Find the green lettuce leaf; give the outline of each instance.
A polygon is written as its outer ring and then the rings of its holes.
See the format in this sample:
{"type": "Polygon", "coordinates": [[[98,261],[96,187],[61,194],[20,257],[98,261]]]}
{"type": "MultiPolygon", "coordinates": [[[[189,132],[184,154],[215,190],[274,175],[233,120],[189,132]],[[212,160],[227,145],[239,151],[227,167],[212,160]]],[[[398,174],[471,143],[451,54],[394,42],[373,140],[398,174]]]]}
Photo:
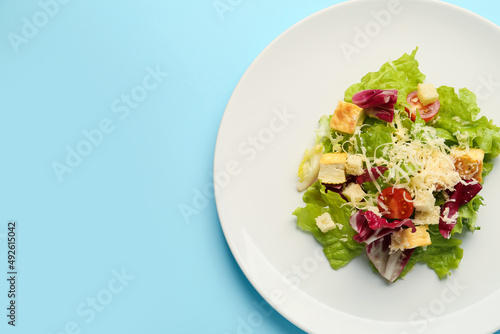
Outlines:
{"type": "Polygon", "coordinates": [[[343,205],[345,201],[340,195],[334,192],[330,192],[326,193],[325,188],[320,182],[317,182],[304,193],[303,199],[306,204],[306,207],[297,208],[293,213],[297,218],[297,226],[303,230],[312,234],[319,243],[323,246],[323,250],[332,268],[336,270],[344,266],[354,258],[360,255],[364,249],[363,245],[356,242],[352,238],[356,233],[350,225],[349,220],[351,213],[349,207],[343,205]],[[336,224],[342,225],[342,229],[336,228],[324,233],[317,227],[315,218],[326,212],[329,213],[336,224]]]}
{"type": "Polygon", "coordinates": [[[481,205],[484,205],[483,199],[480,195],[476,195],[471,201],[466,204],[462,205],[459,209],[459,216],[456,222],[460,222],[463,226],[467,227],[468,230],[472,232],[481,228],[476,226],[477,214],[481,205]]]}
{"type": "Polygon", "coordinates": [[[422,83],[426,76],[418,69],[418,61],[414,58],[418,49],[417,47],[410,55],[406,54],[394,61],[383,64],[378,72],[370,72],[362,78],[360,83],[355,84],[349,87],[345,93],[345,102],[352,102],[352,96],[360,91],[370,89],[398,89],[398,97],[397,104],[404,105],[406,104],[406,98],[409,93],[416,90],[418,83],[422,83]]]}
{"type": "MultiPolygon", "coordinates": [[[[456,92],[454,88],[443,86],[438,88],[441,109],[433,121],[426,123],[418,116],[416,122],[412,122],[405,111],[407,95],[417,89],[417,84],[424,82],[425,76],[418,68],[418,63],[415,57],[418,47],[410,54],[405,54],[397,60],[383,64],[379,71],[367,73],[359,83],[354,84],[347,89],[344,98],[346,102],[352,102],[352,96],[360,91],[370,89],[398,89],[398,99],[395,107],[402,126],[412,132],[416,139],[422,139],[416,129],[424,125],[435,127],[437,136],[443,138],[448,146],[467,144],[471,147],[484,149],[485,153],[483,168],[483,178],[492,170],[494,158],[500,155],[500,129],[485,117],[479,117],[480,112],[474,93],[464,88],[456,92]]],[[[318,181],[303,194],[304,207],[298,208],[292,213],[297,217],[297,227],[313,235],[322,246],[324,253],[333,269],[339,269],[364,252],[364,244],[357,243],[352,238],[356,233],[349,224],[350,208],[339,194],[331,191],[327,193],[324,186],[318,181]],[[315,218],[327,211],[334,221],[343,227],[324,233],[317,227],[315,218]]],[[[391,143],[391,136],[395,129],[383,121],[367,116],[361,134],[354,135],[340,134],[329,128],[330,116],[324,116],[320,121],[316,139],[318,144],[323,144],[325,153],[335,151],[341,146],[350,153],[363,153],[361,146],[368,157],[380,157],[383,153],[381,145],[391,143]]],[[[450,275],[451,270],[457,269],[463,256],[463,251],[460,247],[462,241],[453,236],[449,239],[443,239],[436,224],[429,227],[432,244],[426,247],[417,247],[399,278],[404,277],[418,263],[423,263],[435,271],[440,279],[450,275]]],[[[477,213],[484,201],[480,195],[459,208],[459,217],[452,233],[455,234],[480,229],[476,227],[477,213]]],[[[371,182],[363,185],[363,189],[369,193],[375,193],[379,190],[371,182]]],[[[441,205],[446,201],[441,192],[436,192],[436,205],[441,205]]],[[[376,182],[383,188],[387,187],[380,179],[376,182]]]]}
{"type": "Polygon", "coordinates": [[[479,148],[485,151],[485,161],[489,162],[500,154],[500,127],[495,126],[492,121],[483,116],[476,120],[479,110],[474,93],[465,88],[460,89],[458,95],[453,87],[442,86],[437,89],[439,94],[439,98],[441,105],[437,119],[432,125],[436,128],[440,128],[438,134],[449,142],[451,140],[458,144],[463,141],[456,137],[459,133],[468,137],[468,143],[470,147],[479,148]]]}
{"type": "Polygon", "coordinates": [[[392,127],[386,125],[388,124],[384,122],[386,124],[378,124],[371,126],[365,127],[364,130],[357,138],[358,147],[354,148],[357,153],[362,153],[361,146],[366,150],[365,155],[368,157],[381,157],[383,154],[383,147],[377,149],[380,145],[392,143],[392,133],[396,130],[392,127]]]}
{"type": "Polygon", "coordinates": [[[429,233],[431,237],[432,244],[426,247],[425,249],[421,247],[416,248],[407,264],[399,277],[400,278],[404,277],[414,266],[417,263],[424,263],[434,270],[439,277],[441,279],[450,274],[452,269],[457,269],[463,256],[463,249],[460,248],[462,241],[452,237],[449,239],[444,239],[440,233],[437,225],[432,225],[429,229],[429,233]]]}
{"type": "Polygon", "coordinates": [[[483,179],[492,171],[493,167],[493,163],[491,162],[484,162],[483,164],[483,168],[482,177],[483,179]]]}
{"type": "Polygon", "coordinates": [[[324,198],[323,200],[323,196],[321,190],[325,187],[318,181],[317,181],[307,189],[303,196],[303,199],[304,203],[309,204],[313,204],[317,205],[321,207],[326,207],[329,205],[328,204],[324,198]]]}

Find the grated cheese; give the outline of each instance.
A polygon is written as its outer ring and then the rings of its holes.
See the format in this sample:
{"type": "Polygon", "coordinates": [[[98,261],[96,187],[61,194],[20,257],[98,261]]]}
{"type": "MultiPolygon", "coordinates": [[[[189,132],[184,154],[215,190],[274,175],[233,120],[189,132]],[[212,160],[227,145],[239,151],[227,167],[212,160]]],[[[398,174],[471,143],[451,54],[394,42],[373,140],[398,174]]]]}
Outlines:
{"type": "MultiPolygon", "coordinates": [[[[388,125],[395,129],[391,136],[392,142],[379,145],[375,150],[374,156],[366,156],[367,151],[362,143],[358,143],[357,139],[358,135],[351,136],[350,143],[362,153],[370,179],[375,180],[375,176],[370,169],[375,166],[385,166],[389,169],[383,177],[383,182],[390,185],[406,188],[414,198],[417,191],[422,190],[430,191],[443,190],[452,190],[461,179],[455,168],[453,159],[449,156],[450,149],[443,138],[437,136],[436,129],[419,123],[415,124],[411,130],[403,127],[400,112],[396,111],[394,118],[394,122],[388,125]],[[382,157],[375,156],[382,151],[382,157]]],[[[368,196],[363,203],[357,203],[351,207],[359,208],[372,206],[373,202],[368,196]]],[[[378,182],[373,182],[378,192],[382,190],[378,182]]],[[[361,130],[359,126],[354,133],[358,134],[361,130]]]]}
{"type": "Polygon", "coordinates": [[[458,220],[459,214],[457,210],[451,217],[448,217],[450,212],[448,207],[446,207],[443,212],[441,218],[446,224],[452,224],[456,223],[457,218],[458,220]]]}
{"type": "MultiPolygon", "coordinates": [[[[396,110],[394,117],[394,122],[386,125],[393,127],[395,131],[391,133],[391,142],[382,144],[375,148],[373,156],[367,156],[367,152],[360,134],[363,127],[372,125],[365,124],[357,127],[350,139],[343,143],[350,143],[349,151],[363,153],[358,155],[363,159],[370,178],[374,180],[379,176],[372,172],[371,168],[377,166],[384,166],[388,168],[387,172],[381,175],[381,179],[385,184],[408,190],[412,197],[406,201],[415,201],[417,194],[424,192],[431,194],[436,191],[441,191],[447,197],[445,190],[453,190],[456,184],[463,181],[455,168],[454,161],[450,154],[451,148],[445,144],[445,140],[437,135],[435,128],[418,123],[409,130],[402,125],[401,111],[396,110]]],[[[378,203],[377,198],[382,189],[378,181],[372,182],[377,190],[377,194],[367,193],[362,199],[350,200],[342,205],[348,205],[353,212],[361,210],[369,210],[380,216],[389,209],[382,203],[378,203]]],[[[435,203],[420,203],[420,198],[415,204],[423,211],[430,210],[435,203]]],[[[454,221],[457,217],[449,217],[449,221],[454,221]]],[[[462,135],[468,142],[468,134],[462,135]]]]}

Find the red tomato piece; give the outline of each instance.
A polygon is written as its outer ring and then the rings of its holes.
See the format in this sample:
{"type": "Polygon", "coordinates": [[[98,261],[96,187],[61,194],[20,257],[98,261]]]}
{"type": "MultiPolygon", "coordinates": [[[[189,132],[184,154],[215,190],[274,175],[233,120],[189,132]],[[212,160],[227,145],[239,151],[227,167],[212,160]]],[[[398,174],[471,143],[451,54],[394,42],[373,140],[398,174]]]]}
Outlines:
{"type": "Polygon", "coordinates": [[[412,121],[415,121],[416,116],[417,109],[422,119],[427,122],[433,118],[438,112],[440,108],[440,104],[439,100],[425,106],[422,105],[419,100],[417,95],[417,91],[412,91],[414,92],[409,93],[407,97],[407,102],[410,106],[411,109],[405,108],[408,114],[412,121]]]}
{"type": "Polygon", "coordinates": [[[381,213],[385,218],[392,219],[404,219],[409,218],[412,214],[414,209],[413,202],[412,198],[410,194],[406,189],[392,187],[384,188],[378,197],[377,201],[378,207],[381,213]]]}

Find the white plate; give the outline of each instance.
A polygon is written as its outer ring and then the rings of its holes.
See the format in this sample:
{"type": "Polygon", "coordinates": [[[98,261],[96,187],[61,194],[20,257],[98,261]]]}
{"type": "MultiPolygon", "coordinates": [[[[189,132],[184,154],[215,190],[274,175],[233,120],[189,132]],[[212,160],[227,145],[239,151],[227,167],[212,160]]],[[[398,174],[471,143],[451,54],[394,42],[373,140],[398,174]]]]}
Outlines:
{"type": "Polygon", "coordinates": [[[348,2],[324,10],[296,24],[268,46],[249,68],[237,86],[229,102],[222,121],[217,141],[214,169],[217,206],[226,239],[239,265],[259,293],[278,311],[304,331],[316,333],[490,333],[500,328],[500,264],[500,248],[496,241],[500,232],[496,210],[500,178],[499,167],[488,176],[482,194],[486,199],[486,207],[482,207],[478,221],[483,229],[464,239],[464,257],[460,266],[449,279],[439,280],[433,271],[420,265],[403,280],[389,285],[373,273],[366,258],[358,258],[339,271],[332,271],[312,236],[297,229],[292,210],[302,205],[301,196],[296,190],[296,171],[305,149],[314,143],[314,131],[320,116],[331,113],[347,87],[370,71],[375,71],[388,60],[395,59],[419,46],[417,57],[429,83],[458,87],[467,87],[478,93],[483,114],[500,124],[497,97],[500,92],[500,67],[497,62],[500,51],[500,29],[484,19],[463,9],[437,1],[411,1],[395,2],[358,0],[348,2]],[[341,45],[353,52],[349,57],[342,51],[341,45]]]}

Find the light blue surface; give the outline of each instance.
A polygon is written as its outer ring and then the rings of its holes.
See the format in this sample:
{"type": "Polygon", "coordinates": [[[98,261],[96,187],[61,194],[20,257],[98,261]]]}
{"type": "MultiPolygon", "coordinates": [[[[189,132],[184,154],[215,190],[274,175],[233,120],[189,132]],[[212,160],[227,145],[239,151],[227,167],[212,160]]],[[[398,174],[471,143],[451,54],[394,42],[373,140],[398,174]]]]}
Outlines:
{"type": "MultiPolygon", "coordinates": [[[[257,0],[185,1],[59,0],[62,4],[54,5],[56,0],[0,0],[0,88],[2,173],[0,199],[0,278],[7,272],[6,247],[7,220],[18,220],[18,270],[17,327],[7,326],[6,310],[1,312],[1,333],[303,333],[267,305],[241,272],[230,252],[221,230],[213,198],[198,194],[210,191],[215,140],[224,109],[236,84],[255,57],[277,36],[298,21],[339,1],[257,0]],[[72,149],[87,155],[80,160],[72,154],[69,168],[61,169],[72,149]],[[194,207],[197,211],[186,220],[179,212],[183,205],[194,207]],[[218,13],[214,6],[218,3],[226,4],[226,12],[218,13]],[[59,162],[59,178],[54,170],[54,162],[59,162]],[[34,19],[41,28],[26,23],[25,19],[32,23],[34,19]],[[84,135],[92,134],[94,144],[84,135]],[[42,7],[52,15],[41,14],[42,7]]],[[[500,24],[500,6],[499,2],[450,1],[500,24]]],[[[3,278],[0,284],[1,310],[7,306],[7,282],[3,278]]]]}

